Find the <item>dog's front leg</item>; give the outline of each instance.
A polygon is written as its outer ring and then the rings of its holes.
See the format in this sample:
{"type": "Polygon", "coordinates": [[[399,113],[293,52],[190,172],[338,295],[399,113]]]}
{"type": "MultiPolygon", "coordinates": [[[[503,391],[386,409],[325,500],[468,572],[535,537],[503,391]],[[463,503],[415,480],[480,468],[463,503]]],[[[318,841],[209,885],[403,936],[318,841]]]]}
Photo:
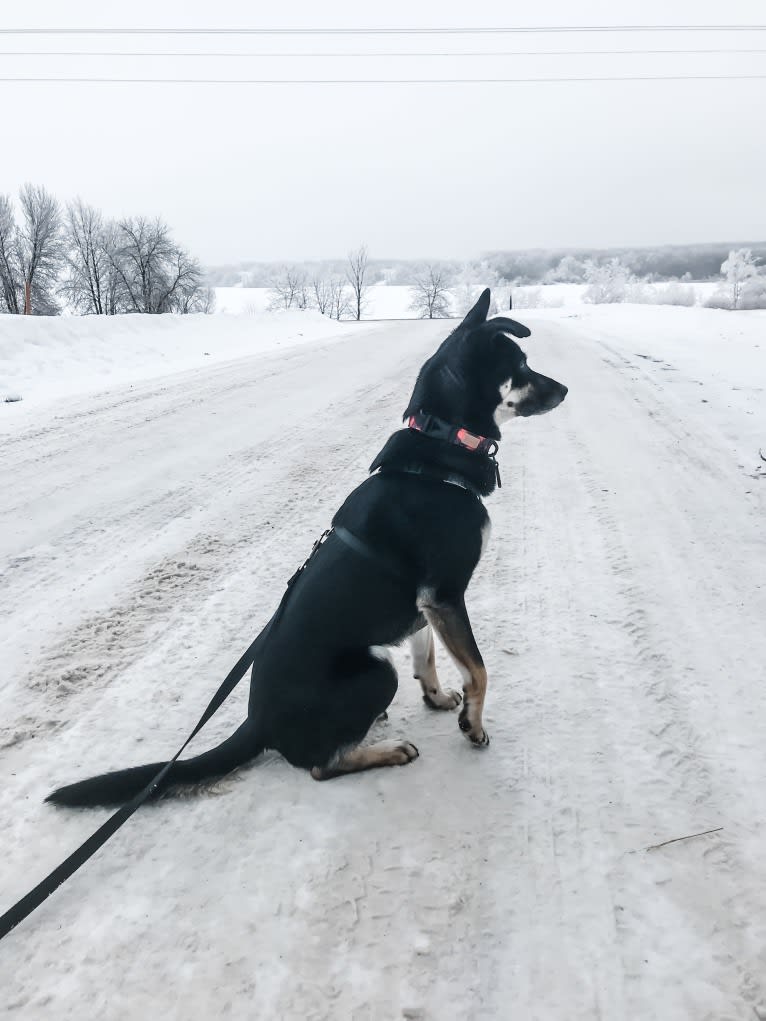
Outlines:
{"type": "Polygon", "coordinates": [[[459,669],[463,679],[464,703],[459,716],[459,727],[473,743],[479,746],[489,745],[489,737],[482,724],[482,715],[487,683],[487,673],[473,634],[463,598],[444,598],[433,592],[423,592],[418,598],[417,606],[440,637],[459,669]]]}
{"type": "Polygon", "coordinates": [[[432,627],[427,623],[410,637],[410,646],[413,663],[413,676],[420,681],[423,694],[423,701],[432,709],[453,710],[462,700],[460,693],[452,689],[443,689],[438,678],[435,663],[435,649],[432,627]]]}

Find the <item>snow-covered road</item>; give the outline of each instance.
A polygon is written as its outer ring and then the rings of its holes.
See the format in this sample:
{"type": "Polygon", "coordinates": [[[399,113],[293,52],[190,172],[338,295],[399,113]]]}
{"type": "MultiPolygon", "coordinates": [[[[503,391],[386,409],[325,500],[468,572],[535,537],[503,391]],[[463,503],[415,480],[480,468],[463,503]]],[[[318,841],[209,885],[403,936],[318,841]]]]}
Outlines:
{"type": "MultiPolygon", "coordinates": [[[[482,754],[460,737],[456,715],[426,710],[404,650],[399,651],[400,689],[379,735],[406,736],[421,749],[417,763],[318,785],[271,753],[206,796],[162,803],[139,812],[91,863],[0,945],[0,998],[9,1017],[26,1019],[263,1019],[357,1021],[492,1019],[519,1021],[714,1021],[766,1018],[766,579],[764,548],[766,485],[757,446],[766,447],[766,352],[758,359],[758,319],[741,342],[717,336],[726,313],[623,308],[600,314],[530,313],[529,362],[570,386],[568,401],[550,417],[509,424],[501,450],[503,489],[488,501],[494,536],[467,596],[470,615],[491,676],[485,720],[493,745],[482,754]]],[[[420,363],[444,334],[444,323],[396,323],[289,350],[215,365],[47,407],[0,436],[3,486],[0,495],[0,771],[0,909],[9,905],[97,826],[106,813],[54,811],[41,800],[54,784],[173,753],[232,663],[270,615],[288,578],[398,421],[420,363]]],[[[194,745],[199,750],[226,735],[244,714],[245,683],[194,745]]],[[[458,680],[440,653],[444,681],[458,680]]]]}

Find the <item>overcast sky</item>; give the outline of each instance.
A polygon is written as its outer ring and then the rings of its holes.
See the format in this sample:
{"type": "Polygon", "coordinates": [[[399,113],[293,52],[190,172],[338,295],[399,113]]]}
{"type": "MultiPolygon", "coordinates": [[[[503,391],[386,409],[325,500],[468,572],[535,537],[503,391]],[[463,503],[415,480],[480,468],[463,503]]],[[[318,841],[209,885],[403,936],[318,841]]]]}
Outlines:
{"type": "MultiPolygon", "coordinates": [[[[43,184],[64,200],[78,195],[112,215],[143,213],[164,216],[180,239],[207,263],[340,256],[363,240],[374,257],[470,257],[494,248],[632,245],[766,239],[766,80],[536,83],[532,84],[318,85],[0,84],[3,121],[0,192],[15,192],[24,180],[43,184]]],[[[560,50],[766,50],[766,31],[720,32],[331,36],[0,36],[0,77],[371,78],[535,78],[631,75],[766,74],[766,53],[648,53],[539,55],[560,50]],[[11,52],[60,51],[256,53],[250,57],[8,56],[11,52]],[[367,56],[274,56],[286,53],[363,53],[367,56]],[[468,51],[514,55],[455,56],[468,51]]],[[[3,5],[0,27],[295,28],[766,24],[765,0],[622,1],[550,0],[523,4],[486,0],[413,4],[395,0],[378,5],[333,0],[269,4],[223,0],[105,5],[102,0],[39,0],[33,5],[3,5]]]]}

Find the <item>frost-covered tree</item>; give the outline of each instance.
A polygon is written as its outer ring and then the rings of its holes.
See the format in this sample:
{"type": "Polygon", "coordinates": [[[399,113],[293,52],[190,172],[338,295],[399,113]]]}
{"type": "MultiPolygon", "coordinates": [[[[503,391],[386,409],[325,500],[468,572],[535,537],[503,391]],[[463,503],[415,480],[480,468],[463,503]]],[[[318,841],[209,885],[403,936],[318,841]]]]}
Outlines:
{"type": "Polygon", "coordinates": [[[13,207],[10,197],[0,194],[0,285],[2,302],[0,304],[0,311],[18,315],[23,308],[21,273],[17,263],[15,242],[16,236],[16,228],[13,207]]]}
{"type": "Polygon", "coordinates": [[[416,271],[412,287],[413,297],[409,308],[421,318],[448,318],[450,314],[449,276],[443,267],[435,264],[427,264],[416,271]]]}
{"type": "Polygon", "coordinates": [[[740,306],[743,310],[762,309],[766,308],[766,277],[763,273],[759,273],[758,275],[749,279],[745,284],[742,290],[740,301],[740,306]]]}
{"type": "Polygon", "coordinates": [[[15,314],[55,315],[59,311],[55,298],[56,287],[63,260],[60,207],[56,199],[43,187],[26,184],[20,189],[19,202],[21,213],[20,223],[16,222],[12,203],[8,197],[0,197],[0,283],[5,311],[15,314]]]}
{"type": "Polygon", "coordinates": [[[605,264],[598,264],[590,260],[586,263],[585,274],[585,281],[588,285],[582,297],[582,301],[595,304],[624,302],[629,285],[634,282],[629,270],[615,257],[605,264]]]}
{"type": "Polygon", "coordinates": [[[145,217],[132,217],[118,221],[115,225],[108,251],[111,264],[122,290],[121,299],[126,311],[151,314],[188,311],[194,305],[199,292],[204,291],[202,270],[198,261],[174,242],[166,224],[159,218],[151,220],[145,217]]]}
{"type": "Polygon", "coordinates": [[[55,293],[64,255],[61,212],[58,201],[42,186],[26,184],[20,190],[19,200],[22,212],[22,221],[17,231],[17,241],[18,257],[24,284],[24,314],[50,315],[58,313],[59,309],[55,299],[55,293]]]}
{"type": "Polygon", "coordinates": [[[721,272],[725,279],[723,289],[728,296],[729,302],[728,307],[735,310],[742,307],[743,293],[749,281],[758,275],[758,270],[751,249],[741,249],[735,251],[731,251],[721,267],[721,272]]]}
{"type": "Polygon", "coordinates": [[[562,257],[557,266],[547,271],[543,278],[543,283],[580,283],[584,281],[586,273],[586,264],[581,260],[572,255],[567,255],[562,257]]]}
{"type": "MultiPolygon", "coordinates": [[[[454,305],[456,314],[463,316],[473,307],[481,292],[487,287],[494,287],[499,283],[497,272],[486,261],[466,263],[458,270],[453,279],[452,286],[454,305]]],[[[489,314],[494,316],[499,311],[495,295],[493,293],[489,314]]],[[[508,308],[508,301],[503,301],[503,308],[508,308]]]]}
{"type": "Polygon", "coordinates": [[[671,305],[691,307],[695,305],[697,301],[697,295],[694,287],[684,283],[671,281],[667,283],[664,287],[657,287],[654,292],[652,303],[662,305],[671,305]]]}
{"type": "Polygon", "coordinates": [[[64,236],[65,244],[65,261],[67,273],[60,290],[74,310],[83,314],[114,314],[119,310],[118,281],[109,252],[109,241],[113,234],[105,223],[101,212],[79,198],[67,205],[64,236]]]}

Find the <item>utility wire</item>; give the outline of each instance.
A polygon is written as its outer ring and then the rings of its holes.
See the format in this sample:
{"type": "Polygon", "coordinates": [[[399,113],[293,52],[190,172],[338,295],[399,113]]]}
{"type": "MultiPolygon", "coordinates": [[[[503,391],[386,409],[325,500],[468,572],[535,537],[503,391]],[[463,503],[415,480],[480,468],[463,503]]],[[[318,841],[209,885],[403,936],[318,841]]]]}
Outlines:
{"type": "Polygon", "coordinates": [[[577,77],[508,78],[386,79],[228,79],[176,78],[24,77],[0,77],[0,83],[111,84],[169,84],[192,85],[311,85],[421,85],[522,84],[594,82],[697,81],[766,80],[766,74],[745,74],[741,75],[680,75],[577,77]]]}
{"type": "Polygon", "coordinates": [[[630,55],[663,55],[765,54],[766,49],[716,48],[712,49],[649,49],[591,50],[515,51],[437,51],[422,52],[402,51],[366,52],[362,51],[284,52],[238,51],[6,51],[0,51],[0,57],[122,57],[141,58],[145,57],[218,58],[340,58],[351,57],[355,58],[440,57],[498,57],[569,56],[630,55]]]}
{"type": "Polygon", "coordinates": [[[766,31],[766,24],[718,25],[688,25],[614,25],[568,26],[422,27],[398,28],[379,27],[337,28],[324,27],[286,28],[260,28],[244,27],[222,28],[111,28],[95,27],[75,28],[52,27],[0,28],[0,35],[260,35],[304,36],[323,35],[442,35],[586,33],[609,32],[725,32],[766,31]]]}

